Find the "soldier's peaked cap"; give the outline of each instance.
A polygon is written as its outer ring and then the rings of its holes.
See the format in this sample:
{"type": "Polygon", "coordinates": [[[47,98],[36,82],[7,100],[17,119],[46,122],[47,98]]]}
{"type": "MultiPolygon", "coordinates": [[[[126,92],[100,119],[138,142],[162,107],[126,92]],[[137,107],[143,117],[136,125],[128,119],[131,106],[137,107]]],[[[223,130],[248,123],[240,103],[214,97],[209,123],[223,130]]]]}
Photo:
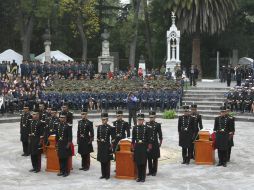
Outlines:
{"type": "Polygon", "coordinates": [[[149,117],[153,117],[157,114],[156,113],[155,111],[149,111],[149,117]]]}
{"type": "Polygon", "coordinates": [[[103,119],[107,119],[108,117],[108,113],[101,113],[101,118],[103,119]]]}
{"type": "Polygon", "coordinates": [[[116,110],[116,115],[123,115],[123,111],[122,110],[118,110],[117,112],[116,110]]]}
{"type": "Polygon", "coordinates": [[[139,120],[144,119],[145,115],[142,113],[138,113],[137,115],[137,119],[141,119],[139,120]]]}

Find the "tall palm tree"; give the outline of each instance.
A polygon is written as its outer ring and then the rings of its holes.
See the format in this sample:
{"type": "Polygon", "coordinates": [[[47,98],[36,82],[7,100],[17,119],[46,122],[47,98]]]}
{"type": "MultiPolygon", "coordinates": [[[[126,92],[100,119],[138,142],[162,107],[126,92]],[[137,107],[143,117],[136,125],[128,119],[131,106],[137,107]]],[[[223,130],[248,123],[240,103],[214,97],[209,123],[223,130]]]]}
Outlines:
{"type": "Polygon", "coordinates": [[[236,0],[168,0],[168,9],[169,9],[175,12],[178,19],[177,24],[181,31],[186,32],[193,35],[192,42],[192,65],[196,65],[200,72],[200,77],[202,77],[202,71],[200,59],[200,33],[206,33],[213,34],[219,32],[224,31],[230,18],[237,7],[237,3],[236,0]]]}

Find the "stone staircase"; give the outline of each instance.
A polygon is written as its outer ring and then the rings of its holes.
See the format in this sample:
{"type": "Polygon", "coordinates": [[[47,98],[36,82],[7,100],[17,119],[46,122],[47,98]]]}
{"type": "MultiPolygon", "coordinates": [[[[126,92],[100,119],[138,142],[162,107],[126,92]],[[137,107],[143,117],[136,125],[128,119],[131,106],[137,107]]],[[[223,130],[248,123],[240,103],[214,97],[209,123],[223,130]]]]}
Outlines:
{"type": "MultiPolygon", "coordinates": [[[[183,106],[186,102],[186,105],[190,105],[194,103],[197,104],[198,108],[198,112],[201,114],[203,119],[210,120],[214,120],[215,117],[219,115],[220,110],[220,106],[222,106],[226,98],[226,94],[229,90],[231,88],[219,87],[212,87],[206,86],[208,87],[202,86],[204,87],[190,87],[190,89],[186,90],[185,90],[182,102],[183,106]]],[[[254,122],[254,114],[247,113],[241,114],[243,113],[235,113],[236,115],[236,121],[245,121],[254,122]]],[[[184,111],[181,109],[179,109],[179,114],[180,114],[184,111]]]]}

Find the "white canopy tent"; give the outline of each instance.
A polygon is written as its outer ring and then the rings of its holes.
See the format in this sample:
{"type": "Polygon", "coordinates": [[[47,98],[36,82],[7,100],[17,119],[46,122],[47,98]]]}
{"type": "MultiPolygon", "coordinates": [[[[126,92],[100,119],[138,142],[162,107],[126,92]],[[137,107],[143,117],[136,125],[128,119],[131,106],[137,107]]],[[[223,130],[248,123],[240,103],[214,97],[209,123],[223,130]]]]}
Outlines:
{"type": "MultiPolygon", "coordinates": [[[[73,59],[65,54],[58,50],[54,51],[50,51],[52,52],[50,53],[51,59],[59,61],[73,61],[73,59]]],[[[35,57],[35,59],[40,61],[43,62],[45,61],[45,52],[35,57]]]]}
{"type": "Polygon", "coordinates": [[[8,61],[12,63],[14,59],[17,64],[18,64],[19,68],[19,73],[20,71],[20,64],[21,64],[23,60],[23,56],[20,54],[11,49],[7,49],[9,50],[6,50],[0,54],[0,62],[4,61],[8,61]]]}
{"type": "Polygon", "coordinates": [[[252,65],[254,62],[252,58],[244,57],[239,59],[239,64],[242,65],[252,65]]]}

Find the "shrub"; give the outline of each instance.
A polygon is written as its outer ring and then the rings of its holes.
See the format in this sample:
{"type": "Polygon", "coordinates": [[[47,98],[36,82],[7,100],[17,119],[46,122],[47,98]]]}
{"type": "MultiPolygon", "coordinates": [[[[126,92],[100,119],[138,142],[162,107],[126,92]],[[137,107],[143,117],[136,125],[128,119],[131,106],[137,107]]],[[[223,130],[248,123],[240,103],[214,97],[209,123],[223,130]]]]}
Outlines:
{"type": "Polygon", "coordinates": [[[174,119],[176,116],[176,112],[173,110],[167,110],[163,112],[163,118],[166,119],[174,119]]]}

